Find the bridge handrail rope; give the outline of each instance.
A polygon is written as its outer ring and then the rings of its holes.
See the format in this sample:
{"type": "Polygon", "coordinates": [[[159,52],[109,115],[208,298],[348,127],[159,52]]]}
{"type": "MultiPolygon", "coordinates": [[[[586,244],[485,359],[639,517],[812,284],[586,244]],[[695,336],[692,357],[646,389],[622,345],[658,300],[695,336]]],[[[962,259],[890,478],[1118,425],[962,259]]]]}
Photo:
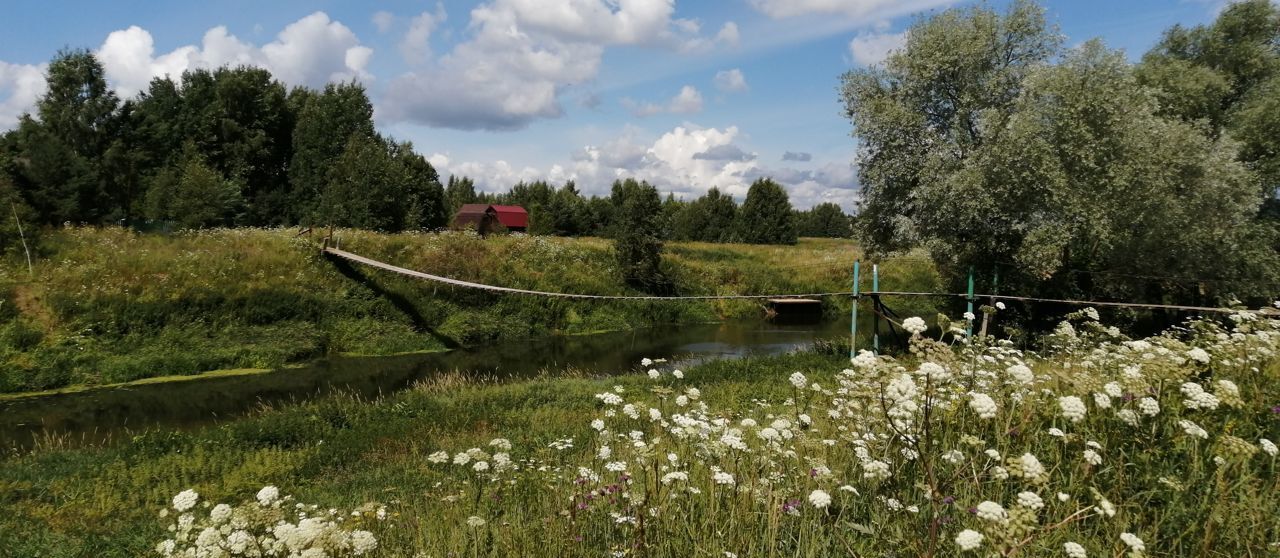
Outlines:
{"type": "MultiPolygon", "coordinates": [[[[678,296],[630,295],[596,295],[572,293],[559,293],[497,286],[461,280],[430,274],[397,266],[332,247],[324,247],[321,252],[351,261],[403,275],[459,287],[506,293],[565,298],[600,300],[662,300],[666,301],[685,300],[760,299],[845,296],[874,298],[882,296],[923,297],[952,297],[966,299],[970,298],[969,293],[948,293],[876,290],[853,293],[848,291],[746,295],[700,295],[678,296]]],[[[1072,305],[1174,310],[1184,311],[1227,314],[1241,312],[1239,308],[1231,308],[1142,303],[1061,299],[1007,295],[974,293],[971,298],[980,299],[1051,303],[1072,305]]]]}

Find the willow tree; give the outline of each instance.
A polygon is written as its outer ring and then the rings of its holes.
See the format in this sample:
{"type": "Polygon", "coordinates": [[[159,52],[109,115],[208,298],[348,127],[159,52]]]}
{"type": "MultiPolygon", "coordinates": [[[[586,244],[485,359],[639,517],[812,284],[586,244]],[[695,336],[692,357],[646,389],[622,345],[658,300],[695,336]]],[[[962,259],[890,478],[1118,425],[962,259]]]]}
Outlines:
{"type": "Polygon", "coordinates": [[[954,282],[971,266],[987,271],[1002,264],[1002,282],[1022,291],[1061,295],[1187,300],[1203,296],[1262,295],[1276,282],[1277,258],[1270,246],[1272,231],[1253,220],[1262,199],[1244,166],[1235,159],[1236,146],[1228,139],[1211,137],[1195,124],[1161,114],[1154,93],[1140,83],[1123,55],[1094,41],[1064,53],[1058,32],[1045,22],[1042,9],[1029,2],[1016,2],[1003,15],[984,7],[951,10],[914,24],[904,47],[889,56],[882,66],[852,71],[843,77],[843,100],[861,145],[859,173],[863,199],[856,230],[873,254],[923,245],[954,282]],[[1187,284],[1185,277],[1214,278],[1213,284],[1187,284]],[[1150,280],[1135,275],[1166,275],[1170,279],[1150,280]]]}

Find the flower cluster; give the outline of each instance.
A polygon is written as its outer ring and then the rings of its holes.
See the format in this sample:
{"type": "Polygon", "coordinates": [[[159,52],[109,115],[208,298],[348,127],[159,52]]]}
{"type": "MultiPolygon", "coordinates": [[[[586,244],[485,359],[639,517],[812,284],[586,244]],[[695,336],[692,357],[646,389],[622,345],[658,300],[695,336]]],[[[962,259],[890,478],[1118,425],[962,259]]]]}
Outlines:
{"type": "MultiPolygon", "coordinates": [[[[373,533],[360,527],[384,519],[386,515],[385,507],[369,504],[349,513],[342,513],[335,509],[322,510],[315,506],[294,502],[291,497],[281,497],[276,486],[266,486],[257,493],[255,500],[236,506],[204,503],[205,512],[197,513],[198,493],[189,489],[181,492],[172,498],[172,511],[178,514],[174,523],[169,526],[170,536],[156,545],[155,553],[167,558],[272,557],[329,558],[365,556],[378,547],[378,542],[373,533]]],[[[168,508],[161,517],[170,516],[168,508]]]]}

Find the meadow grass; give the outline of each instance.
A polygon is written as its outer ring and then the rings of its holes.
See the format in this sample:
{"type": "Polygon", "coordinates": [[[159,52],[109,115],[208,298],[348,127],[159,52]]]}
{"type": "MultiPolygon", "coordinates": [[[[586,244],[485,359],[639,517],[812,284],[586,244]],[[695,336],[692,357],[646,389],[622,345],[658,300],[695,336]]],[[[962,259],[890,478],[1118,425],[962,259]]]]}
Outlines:
{"type": "MultiPolygon", "coordinates": [[[[0,265],[0,393],[45,390],[74,385],[111,384],[152,377],[195,374],[218,369],[273,368],[333,353],[380,355],[441,350],[551,333],[572,334],[633,329],[658,324],[710,322],[763,314],[759,301],[692,301],[688,302],[582,301],[506,295],[445,287],[324,258],[313,240],[286,229],[223,229],[165,235],[143,234],[119,228],[65,228],[44,236],[33,281],[26,278],[25,266],[0,265]]],[[[456,232],[385,234],[346,230],[337,237],[342,248],[401,266],[466,280],[527,289],[590,294],[638,294],[619,278],[609,241],[603,239],[478,235],[456,232]]],[[[662,266],[680,295],[751,294],[847,290],[850,263],[861,254],[851,241],[803,238],[798,245],[785,247],[670,243],[662,266]]],[[[886,275],[914,288],[928,289],[938,282],[932,266],[915,259],[886,262],[886,275]]],[[[841,316],[848,311],[848,299],[826,300],[825,313],[841,316]]]]}
{"type": "Polygon", "coordinates": [[[954,332],[923,336],[923,322],[911,320],[911,351],[896,358],[817,352],[709,363],[678,373],[662,363],[649,363],[627,376],[599,378],[579,373],[509,383],[449,374],[376,402],[337,396],[192,432],[150,432],[110,448],[41,449],[0,462],[0,548],[20,556],[139,556],[168,539],[178,548],[215,548],[239,529],[266,548],[288,544],[325,546],[331,556],[356,556],[353,533],[366,530],[378,543],[368,556],[1082,556],[1269,556],[1280,541],[1276,439],[1280,437],[1280,324],[1241,312],[1228,326],[1199,321],[1154,338],[1130,340],[1081,313],[1046,339],[1041,352],[1023,352],[1003,341],[959,342],[954,332]],[[295,509],[253,499],[265,485],[317,507],[300,512],[331,526],[324,540],[304,539],[295,509]],[[234,511],[171,509],[196,497],[203,502],[234,504],[234,511]]]}

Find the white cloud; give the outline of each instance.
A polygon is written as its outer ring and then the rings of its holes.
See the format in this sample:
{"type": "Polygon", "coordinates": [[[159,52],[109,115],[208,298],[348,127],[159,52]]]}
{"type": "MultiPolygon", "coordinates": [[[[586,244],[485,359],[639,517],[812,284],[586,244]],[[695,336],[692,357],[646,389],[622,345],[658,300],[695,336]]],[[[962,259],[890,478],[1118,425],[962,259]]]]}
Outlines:
{"type": "MultiPolygon", "coordinates": [[[[470,11],[469,38],[431,62],[393,80],[378,110],[380,120],[412,122],[466,130],[517,130],[540,118],[555,118],[564,114],[560,98],[567,90],[590,83],[597,76],[604,50],[610,45],[645,45],[683,50],[700,48],[708,40],[697,35],[701,26],[694,20],[673,19],[674,0],[493,0],[470,11]]],[[[682,104],[682,110],[692,110],[694,104],[682,104]]]]}
{"type": "Polygon", "coordinates": [[[438,3],[435,12],[424,12],[413,18],[410,23],[410,27],[399,45],[402,54],[407,62],[411,64],[420,64],[426,61],[431,55],[430,40],[432,33],[447,19],[447,15],[442,4],[438,3]]]}
{"type": "Polygon", "coordinates": [[[908,14],[954,3],[957,0],[750,0],[751,5],[758,11],[776,19],[799,16],[819,14],[839,15],[866,20],[891,17],[898,15],[908,14]]]}
{"type": "Polygon", "coordinates": [[[556,1],[538,0],[496,0],[489,9],[496,11],[508,11],[522,26],[568,41],[614,44],[638,44],[654,42],[666,35],[673,23],[674,0],[560,0],[556,1]]]}
{"type": "Polygon", "coordinates": [[[517,167],[505,161],[487,163],[472,161],[455,163],[451,158],[437,153],[428,158],[442,174],[466,175],[474,179],[481,190],[493,192],[505,191],[519,181],[548,180],[557,184],[573,179],[584,194],[607,195],[613,180],[628,178],[647,181],[664,193],[671,192],[684,199],[693,199],[716,187],[742,201],[752,181],[762,177],[772,177],[789,190],[793,207],[804,208],[830,200],[852,211],[857,197],[856,176],[853,166],[845,162],[826,163],[813,170],[764,167],[753,153],[746,152],[736,143],[743,138],[739,128],[732,126],[720,129],[683,124],[655,138],[646,139],[640,129],[628,126],[618,137],[599,145],[589,145],[573,153],[568,162],[552,164],[544,170],[531,167],[517,167]]]}
{"type": "Polygon", "coordinates": [[[396,17],[388,11],[379,11],[374,13],[371,19],[379,33],[385,33],[389,31],[394,23],[396,17]]]}
{"type": "Polygon", "coordinates": [[[257,47],[230,34],[225,26],[214,27],[205,33],[200,46],[187,45],[157,56],[151,34],[137,25],[110,33],[96,53],[103,65],[108,79],[121,96],[130,96],[146,88],[152,78],[166,76],[176,79],[187,69],[211,69],[226,65],[249,65],[267,68],[278,79],[292,85],[321,86],[330,81],[371,80],[366,68],[373,51],[362,44],[351,30],[339,22],[333,21],[323,12],[316,12],[286,26],[273,42],[257,47]]]}
{"type": "Polygon", "coordinates": [[[717,72],[714,78],[714,83],[718,89],[724,92],[741,92],[749,89],[744,76],[740,69],[735,68],[730,70],[725,70],[717,72]]]}
{"type": "Polygon", "coordinates": [[[700,112],[703,107],[703,99],[699,91],[693,86],[685,85],[674,97],[664,104],[650,103],[641,103],[625,97],[621,101],[623,105],[631,111],[634,116],[645,117],[663,113],[680,114],[690,114],[700,112]]]}
{"type": "Polygon", "coordinates": [[[730,21],[725,23],[716,35],[716,41],[723,44],[736,47],[740,41],[740,36],[738,27],[735,22],[730,21]]]}
{"type": "Polygon", "coordinates": [[[897,33],[890,33],[872,32],[858,35],[851,40],[848,46],[852,59],[857,65],[869,66],[883,61],[891,51],[901,48],[906,43],[908,31],[897,33]]]}
{"type": "Polygon", "coordinates": [[[0,61],[0,130],[6,130],[16,126],[21,114],[33,111],[37,100],[46,90],[45,65],[34,65],[12,64],[0,61]]]}

